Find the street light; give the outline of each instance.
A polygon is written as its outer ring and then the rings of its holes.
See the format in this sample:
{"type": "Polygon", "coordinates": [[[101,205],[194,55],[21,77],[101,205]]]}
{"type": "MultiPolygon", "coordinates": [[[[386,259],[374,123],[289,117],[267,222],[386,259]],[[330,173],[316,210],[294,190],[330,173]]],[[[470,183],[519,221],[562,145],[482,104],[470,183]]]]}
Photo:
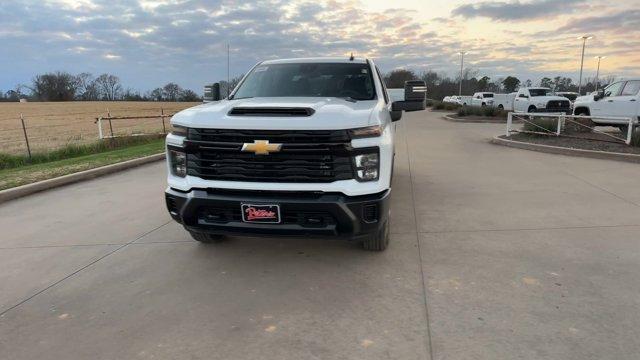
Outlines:
{"type": "Polygon", "coordinates": [[[464,55],[468,53],[465,51],[460,51],[459,53],[461,56],[460,76],[459,92],[459,96],[461,96],[462,90],[463,73],[464,55]]]}
{"type": "Polygon", "coordinates": [[[595,81],[595,89],[596,93],[598,91],[599,83],[599,72],[601,60],[606,58],[606,56],[597,56],[594,58],[598,59],[596,76],[595,81]]]}
{"type": "Polygon", "coordinates": [[[582,39],[583,41],[582,49],[581,62],[580,70],[579,83],[578,92],[581,96],[582,75],[583,75],[584,54],[585,52],[586,40],[592,39],[595,37],[592,35],[585,35],[577,38],[578,39],[582,39]]]}

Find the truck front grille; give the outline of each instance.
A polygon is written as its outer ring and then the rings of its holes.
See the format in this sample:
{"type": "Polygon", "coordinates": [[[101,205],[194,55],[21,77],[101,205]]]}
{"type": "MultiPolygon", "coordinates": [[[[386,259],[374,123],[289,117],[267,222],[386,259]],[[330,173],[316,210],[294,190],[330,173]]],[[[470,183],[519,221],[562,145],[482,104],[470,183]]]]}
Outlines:
{"type": "Polygon", "coordinates": [[[570,108],[570,101],[566,100],[552,100],[547,103],[547,109],[554,109],[565,110],[570,108]]]}
{"type": "Polygon", "coordinates": [[[187,174],[209,180],[245,181],[262,182],[330,182],[354,178],[351,156],[348,151],[350,140],[346,130],[328,131],[279,131],[200,129],[189,129],[187,163],[187,174]],[[282,144],[280,151],[262,155],[241,151],[243,144],[250,144],[257,140],[267,140],[271,143],[282,144]]]}

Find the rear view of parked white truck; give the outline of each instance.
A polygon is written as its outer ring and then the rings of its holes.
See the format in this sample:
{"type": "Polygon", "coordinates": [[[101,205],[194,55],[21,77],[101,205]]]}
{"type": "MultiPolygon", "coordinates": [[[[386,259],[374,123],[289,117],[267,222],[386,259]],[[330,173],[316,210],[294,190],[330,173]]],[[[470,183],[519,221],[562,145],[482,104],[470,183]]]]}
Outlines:
{"type": "Polygon", "coordinates": [[[473,96],[471,101],[471,105],[476,106],[484,107],[487,106],[494,106],[494,93],[490,92],[476,92],[473,96]]]}
{"type": "Polygon", "coordinates": [[[174,115],[171,121],[174,130],[167,137],[168,186],[165,196],[169,213],[199,242],[215,242],[228,234],[341,236],[362,241],[364,249],[378,251],[386,249],[389,239],[389,201],[393,168],[395,121],[400,120],[403,111],[424,110],[426,105],[426,88],[423,81],[410,81],[405,84],[404,100],[391,102],[379,71],[371,60],[348,58],[309,58],[265,61],[254,66],[227,99],[191,108],[174,115]]]}
{"type": "Polygon", "coordinates": [[[575,100],[574,107],[574,115],[580,115],[591,116],[594,123],[600,125],[611,125],[619,127],[624,133],[627,129],[627,125],[620,124],[620,120],[604,119],[598,117],[606,117],[629,118],[635,121],[640,120],[640,79],[632,79],[630,80],[620,81],[613,83],[595,94],[580,97],[575,100]]]}

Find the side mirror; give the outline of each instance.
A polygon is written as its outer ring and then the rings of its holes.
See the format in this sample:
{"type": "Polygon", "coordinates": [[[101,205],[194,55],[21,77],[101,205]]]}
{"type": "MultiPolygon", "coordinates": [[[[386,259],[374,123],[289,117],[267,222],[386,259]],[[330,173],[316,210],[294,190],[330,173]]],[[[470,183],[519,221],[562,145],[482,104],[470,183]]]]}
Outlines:
{"type": "Polygon", "coordinates": [[[220,85],[219,83],[215,83],[211,85],[206,85],[204,88],[204,96],[203,98],[204,102],[219,101],[220,101],[221,97],[220,92],[220,85]]]}
{"type": "Polygon", "coordinates": [[[597,101],[605,97],[604,89],[599,89],[595,95],[594,96],[594,100],[597,101]]]}
{"type": "Polygon", "coordinates": [[[405,81],[405,92],[404,101],[396,101],[392,103],[391,117],[392,121],[400,120],[403,111],[408,112],[426,110],[426,92],[427,90],[425,82],[420,80],[405,81]]]}

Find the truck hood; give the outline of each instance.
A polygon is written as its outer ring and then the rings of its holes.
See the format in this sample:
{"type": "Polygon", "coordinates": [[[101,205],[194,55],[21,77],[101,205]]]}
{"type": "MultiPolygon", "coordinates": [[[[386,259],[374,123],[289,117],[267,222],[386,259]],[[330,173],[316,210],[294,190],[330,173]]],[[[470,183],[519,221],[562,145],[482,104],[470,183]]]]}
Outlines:
{"type": "Polygon", "coordinates": [[[197,128],[240,129],[271,129],[275,130],[334,129],[344,129],[362,127],[374,125],[372,117],[373,110],[383,104],[377,100],[358,101],[354,102],[338,98],[302,97],[279,97],[275,98],[255,98],[232,100],[224,100],[200,105],[181,111],[173,116],[171,124],[197,128]],[[308,108],[313,109],[313,114],[309,116],[285,116],[229,115],[230,110],[237,108],[308,108]]]}
{"type": "Polygon", "coordinates": [[[594,95],[592,94],[587,95],[578,97],[575,99],[574,104],[580,104],[591,103],[595,101],[594,99],[594,95]]]}

